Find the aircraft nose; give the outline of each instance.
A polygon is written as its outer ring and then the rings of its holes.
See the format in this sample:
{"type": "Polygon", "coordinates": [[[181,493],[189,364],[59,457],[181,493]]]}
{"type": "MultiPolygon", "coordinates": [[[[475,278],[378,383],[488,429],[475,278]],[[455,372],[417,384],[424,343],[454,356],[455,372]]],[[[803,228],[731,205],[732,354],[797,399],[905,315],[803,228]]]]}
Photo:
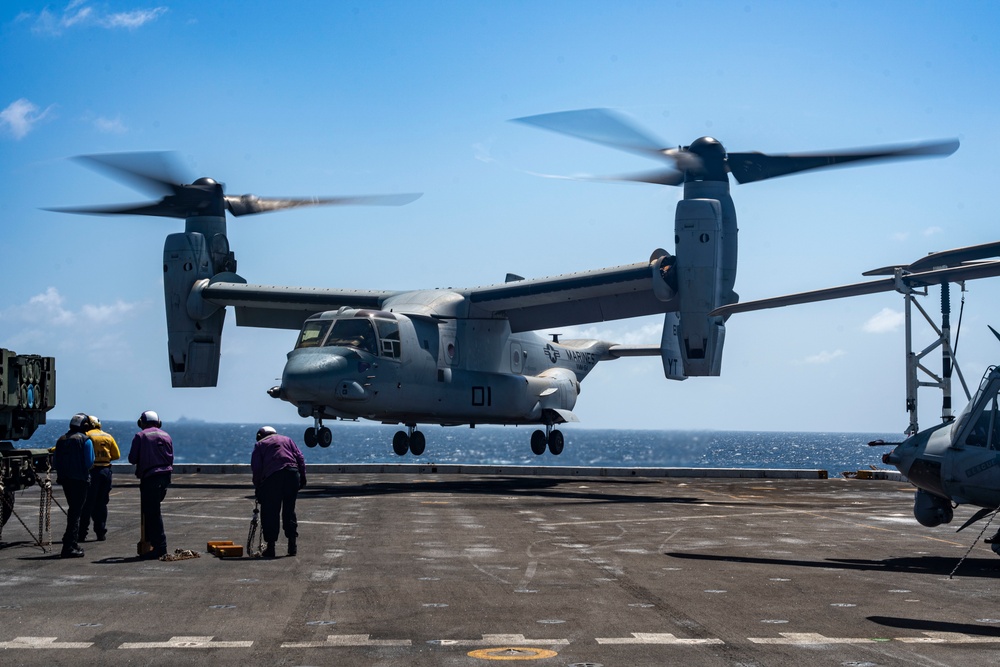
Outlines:
{"type": "Polygon", "coordinates": [[[320,354],[295,354],[288,359],[284,368],[280,390],[281,397],[294,403],[303,402],[314,402],[331,393],[337,377],[347,369],[348,361],[341,356],[327,352],[320,354]]]}

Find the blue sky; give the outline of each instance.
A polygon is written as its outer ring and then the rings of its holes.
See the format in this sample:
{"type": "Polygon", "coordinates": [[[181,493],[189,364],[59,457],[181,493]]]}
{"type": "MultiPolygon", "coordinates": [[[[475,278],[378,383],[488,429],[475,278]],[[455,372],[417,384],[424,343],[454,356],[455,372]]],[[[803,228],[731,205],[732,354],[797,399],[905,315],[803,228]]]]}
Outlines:
{"type": "MultiPolygon", "coordinates": [[[[5,278],[0,296],[0,346],[58,358],[58,418],[83,410],[114,420],[157,408],[167,422],[182,416],[222,421],[294,422],[295,410],[263,393],[278,377],[295,333],[226,327],[219,388],[186,390],[169,388],[160,271],[163,237],[182,228],[176,219],[78,217],[39,210],[46,207],[137,202],[146,197],[64,158],[83,153],[176,149],[195,176],[224,180],[230,193],[293,196],[423,192],[421,200],[402,208],[312,209],[230,220],[229,235],[243,277],[258,283],[390,289],[481,285],[501,281],[507,271],[534,277],[642,261],[658,246],[671,250],[677,188],[539,178],[537,174],[594,174],[637,171],[656,166],[639,157],[507,121],[515,117],[578,108],[613,107],[671,146],[712,134],[733,151],[798,152],[957,137],[963,146],[950,158],[821,171],[732,188],[741,227],[738,291],[745,300],[857,281],[864,269],[916,259],[930,251],[997,240],[1000,127],[995,120],[1000,103],[1000,4],[989,2],[298,2],[81,2],[62,4],[5,2],[0,13],[0,167],[4,197],[5,278]]],[[[902,298],[892,294],[734,316],[729,322],[722,377],[669,382],[656,359],[627,359],[602,365],[585,381],[577,409],[583,427],[848,431],[900,431],[904,428],[902,298]]],[[[970,283],[958,355],[972,386],[1000,351],[985,324],[1000,325],[994,314],[1000,281],[970,283]]],[[[564,332],[628,343],[658,343],[660,322],[656,319],[596,324],[564,332]]],[[[921,425],[936,423],[940,398],[928,390],[921,397],[921,425]]],[[[937,312],[936,290],[925,305],[937,312]]]]}

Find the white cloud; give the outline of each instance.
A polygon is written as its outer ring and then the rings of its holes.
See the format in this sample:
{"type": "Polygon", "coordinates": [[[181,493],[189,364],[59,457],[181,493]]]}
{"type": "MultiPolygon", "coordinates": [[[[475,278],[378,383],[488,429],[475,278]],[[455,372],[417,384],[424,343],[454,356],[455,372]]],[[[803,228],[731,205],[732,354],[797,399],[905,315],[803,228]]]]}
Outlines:
{"type": "Polygon", "coordinates": [[[823,351],[817,354],[807,357],[802,361],[806,364],[826,364],[831,362],[838,358],[846,355],[845,351],[841,349],[839,349],[832,351],[823,351]]]}
{"type": "Polygon", "coordinates": [[[474,156],[476,160],[487,163],[491,163],[496,161],[491,154],[491,141],[483,143],[481,142],[473,144],[474,156]]]}
{"type": "Polygon", "coordinates": [[[133,30],[138,28],[156,19],[167,11],[167,7],[157,7],[157,8],[146,10],[137,10],[126,12],[115,13],[99,19],[98,25],[109,29],[122,28],[133,30]]]}
{"type": "Polygon", "coordinates": [[[93,121],[94,126],[101,132],[107,134],[123,134],[127,132],[127,128],[120,117],[111,118],[99,117],[93,121]]]}
{"type": "Polygon", "coordinates": [[[134,30],[156,19],[168,11],[166,6],[121,12],[107,12],[101,9],[96,9],[84,0],[73,0],[61,11],[52,12],[46,7],[36,14],[29,12],[23,12],[17,17],[17,21],[31,22],[31,31],[36,33],[57,36],[72,28],[92,26],[111,30],[118,29],[134,30]]]}
{"type": "Polygon", "coordinates": [[[878,334],[895,332],[904,324],[905,316],[903,312],[893,310],[889,308],[884,308],[870,318],[862,327],[865,332],[878,334]]]}
{"type": "Polygon", "coordinates": [[[936,235],[943,233],[943,228],[936,226],[931,226],[922,232],[923,236],[928,237],[936,235]]]}
{"type": "MultiPolygon", "coordinates": [[[[650,322],[637,327],[624,325],[610,326],[567,327],[562,329],[561,340],[572,339],[596,339],[608,341],[622,345],[659,345],[662,332],[662,322],[650,322]]],[[[554,328],[551,333],[557,333],[554,328]]],[[[543,332],[548,334],[550,330],[543,332]]]]}
{"type": "Polygon", "coordinates": [[[4,128],[8,132],[17,140],[24,138],[33,128],[36,124],[44,120],[49,116],[53,109],[51,105],[43,111],[39,112],[38,106],[26,99],[22,98],[13,102],[0,112],[0,128],[4,128]]]}
{"type": "Polygon", "coordinates": [[[67,307],[66,300],[55,287],[49,287],[46,291],[30,298],[27,303],[10,307],[0,312],[0,322],[8,323],[18,323],[30,326],[57,327],[81,324],[88,326],[95,324],[104,325],[112,325],[120,323],[126,315],[138,309],[141,303],[127,303],[119,300],[112,304],[83,304],[76,310],[67,307]]]}

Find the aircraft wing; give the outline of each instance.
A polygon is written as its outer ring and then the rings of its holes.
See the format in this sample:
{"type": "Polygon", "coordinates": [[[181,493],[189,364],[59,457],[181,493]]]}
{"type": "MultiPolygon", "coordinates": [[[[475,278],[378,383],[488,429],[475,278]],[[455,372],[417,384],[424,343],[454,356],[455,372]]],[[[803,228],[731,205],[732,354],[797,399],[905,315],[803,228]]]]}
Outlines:
{"type": "Polygon", "coordinates": [[[219,306],[234,306],[238,326],[291,329],[298,330],[306,318],[313,314],[329,310],[335,310],[343,306],[378,309],[385,299],[398,293],[391,291],[331,289],[303,287],[291,287],[249,284],[238,282],[215,281],[204,287],[200,295],[206,301],[219,306]]]}
{"type": "Polygon", "coordinates": [[[654,292],[654,277],[660,273],[655,260],[628,265],[535,279],[521,279],[501,284],[457,290],[436,290],[412,292],[369,290],[354,290],[245,284],[236,274],[221,274],[200,289],[200,296],[205,302],[219,306],[234,306],[239,326],[299,329],[306,318],[313,314],[342,307],[381,309],[395,304],[403,312],[409,312],[407,298],[414,297],[414,305],[427,306],[426,298],[446,293],[458,296],[464,304],[462,316],[474,318],[507,318],[513,332],[518,332],[660,314],[677,310],[679,300],[661,291],[660,298],[654,292]]]}
{"type": "Polygon", "coordinates": [[[862,283],[858,283],[764,299],[736,303],[720,307],[708,314],[711,316],[727,316],[732,314],[842,298],[891,291],[901,291],[910,288],[921,288],[945,283],[1000,276],[1000,260],[994,260],[967,264],[927,271],[908,273],[903,272],[900,276],[862,283]]]}
{"type": "Polygon", "coordinates": [[[677,298],[662,301],[653,293],[655,262],[650,261],[615,267],[534,279],[518,280],[502,284],[473,288],[460,291],[469,301],[469,317],[506,317],[509,321],[512,332],[517,332],[621,319],[677,311],[677,298]]]}

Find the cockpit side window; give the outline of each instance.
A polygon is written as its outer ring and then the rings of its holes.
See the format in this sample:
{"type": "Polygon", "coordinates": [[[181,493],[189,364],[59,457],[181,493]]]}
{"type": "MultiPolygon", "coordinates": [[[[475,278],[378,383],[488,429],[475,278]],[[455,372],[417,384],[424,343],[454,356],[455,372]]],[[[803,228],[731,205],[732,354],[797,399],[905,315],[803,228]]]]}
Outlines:
{"type": "Polygon", "coordinates": [[[381,356],[391,358],[399,358],[401,355],[401,347],[399,327],[396,321],[376,319],[375,321],[378,331],[381,344],[381,356]]]}
{"type": "Polygon", "coordinates": [[[989,403],[982,411],[976,420],[975,426],[966,438],[965,444],[969,446],[982,447],[1000,451],[1000,413],[997,396],[995,394],[989,403]]]}
{"type": "Polygon", "coordinates": [[[366,318],[352,318],[346,319],[334,320],[333,327],[323,346],[338,346],[349,347],[364,351],[374,355],[377,354],[375,331],[370,320],[366,318]]]}
{"type": "Polygon", "coordinates": [[[296,344],[296,349],[320,346],[332,322],[329,320],[308,320],[304,324],[298,340],[296,344]]]}

